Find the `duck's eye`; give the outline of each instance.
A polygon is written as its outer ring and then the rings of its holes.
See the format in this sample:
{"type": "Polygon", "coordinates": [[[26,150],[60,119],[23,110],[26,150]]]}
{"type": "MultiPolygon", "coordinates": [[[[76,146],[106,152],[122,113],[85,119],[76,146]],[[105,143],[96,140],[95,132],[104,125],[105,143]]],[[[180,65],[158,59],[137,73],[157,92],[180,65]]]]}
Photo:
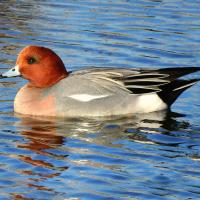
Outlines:
{"type": "Polygon", "coordinates": [[[36,61],[37,60],[33,57],[29,57],[31,58],[28,58],[28,64],[34,64],[36,61]]]}

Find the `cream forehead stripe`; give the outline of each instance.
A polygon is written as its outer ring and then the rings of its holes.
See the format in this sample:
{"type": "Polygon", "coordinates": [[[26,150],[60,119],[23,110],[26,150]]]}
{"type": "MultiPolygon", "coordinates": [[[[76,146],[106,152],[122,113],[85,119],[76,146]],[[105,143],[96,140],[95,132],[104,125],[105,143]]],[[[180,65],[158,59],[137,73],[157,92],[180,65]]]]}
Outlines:
{"type": "Polygon", "coordinates": [[[75,95],[70,95],[69,97],[76,100],[84,102],[88,102],[92,100],[103,98],[108,96],[110,95],[95,95],[81,94],[73,94],[75,95]]]}
{"type": "Polygon", "coordinates": [[[21,75],[20,74],[19,70],[19,66],[17,64],[16,66],[12,68],[6,72],[1,75],[4,77],[13,77],[21,75]]]}

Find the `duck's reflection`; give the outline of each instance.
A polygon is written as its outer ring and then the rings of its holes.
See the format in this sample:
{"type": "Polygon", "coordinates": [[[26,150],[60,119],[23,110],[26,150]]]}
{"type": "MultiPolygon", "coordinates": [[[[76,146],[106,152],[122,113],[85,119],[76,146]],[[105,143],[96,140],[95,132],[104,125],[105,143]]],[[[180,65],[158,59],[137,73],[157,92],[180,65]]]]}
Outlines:
{"type": "MultiPolygon", "coordinates": [[[[122,137],[126,136],[125,133],[131,133],[132,135],[136,135],[140,132],[151,133],[162,133],[167,134],[171,131],[179,130],[180,128],[185,129],[190,125],[183,121],[177,121],[178,118],[184,117],[184,114],[175,113],[168,111],[162,111],[145,114],[141,114],[136,116],[122,117],[92,118],[94,119],[78,118],[69,119],[51,118],[27,117],[28,116],[17,115],[20,120],[17,125],[20,130],[21,134],[26,139],[25,143],[19,145],[20,148],[25,148],[30,150],[38,154],[49,156],[53,156],[61,158],[62,155],[56,155],[56,153],[51,153],[46,149],[56,149],[63,146],[65,142],[67,145],[67,138],[77,138],[82,140],[84,139],[89,142],[100,143],[103,145],[107,145],[105,139],[105,138],[113,140],[122,137]],[[96,134],[95,137],[86,137],[91,134],[96,134]]],[[[130,137],[130,134],[126,135],[130,137]]],[[[63,155],[65,157],[68,155],[63,155]]]]}
{"type": "Polygon", "coordinates": [[[22,129],[21,134],[30,142],[21,145],[20,147],[27,148],[40,154],[48,155],[46,154],[48,153],[43,150],[47,149],[55,148],[62,145],[64,141],[62,140],[64,140],[63,136],[57,134],[56,125],[56,123],[52,121],[38,120],[32,118],[22,117],[21,120],[20,124],[23,128],[23,131],[22,129]]]}
{"type": "MultiPolygon", "coordinates": [[[[46,180],[51,179],[60,175],[64,171],[68,169],[68,165],[67,163],[61,166],[55,161],[60,160],[65,160],[68,155],[66,154],[61,154],[57,153],[57,149],[63,145],[64,141],[64,137],[56,132],[58,131],[55,120],[45,120],[33,118],[25,116],[21,116],[17,115],[20,120],[16,125],[20,131],[20,132],[24,139],[17,147],[21,149],[27,149],[29,153],[22,155],[18,155],[19,160],[24,162],[30,166],[22,170],[18,169],[20,174],[27,175],[28,179],[26,186],[38,190],[48,191],[52,191],[55,189],[42,185],[42,182],[46,180]],[[53,151],[47,151],[51,149],[53,151]]],[[[19,194],[12,194],[14,199],[18,199],[19,194]]],[[[22,196],[20,199],[26,198],[22,196]]]]}
{"type": "Polygon", "coordinates": [[[84,160],[83,164],[81,159],[74,160],[67,157],[71,154],[83,155],[84,154],[94,154],[92,147],[91,149],[80,145],[91,144],[115,148],[123,148],[123,144],[116,143],[115,140],[125,139],[143,143],[152,143],[152,141],[148,139],[148,134],[161,133],[167,134],[172,130],[177,130],[180,128],[187,128],[188,124],[177,120],[177,118],[184,116],[182,115],[165,111],[139,115],[135,117],[124,117],[88,119],[74,119],[36,118],[18,115],[17,116],[20,120],[16,125],[24,139],[18,146],[18,148],[31,151],[25,155],[19,155],[19,159],[27,164],[33,166],[19,172],[30,177],[36,176],[37,178],[31,178],[27,186],[40,190],[52,191],[55,188],[49,188],[46,186],[41,185],[41,180],[51,179],[56,177],[67,170],[71,164],[78,165],[84,164],[97,167],[108,167],[99,162],[95,162],[94,160],[84,160]],[[80,144],[71,144],[74,140],[79,142],[80,144]],[[38,167],[44,169],[38,171],[38,167]]]}
{"type": "MultiPolygon", "coordinates": [[[[57,159],[67,159],[67,153],[65,154],[67,146],[67,138],[74,138],[84,142],[99,144],[105,146],[119,147],[119,144],[115,144],[114,140],[126,137],[135,141],[140,142],[153,143],[147,137],[149,133],[158,133],[167,134],[171,131],[177,130],[181,128],[187,128],[189,124],[184,122],[177,121],[176,119],[184,116],[184,115],[167,111],[161,111],[147,114],[141,114],[134,117],[126,117],[120,118],[115,117],[90,119],[63,119],[47,118],[44,120],[43,118],[22,116],[16,116],[21,119],[17,126],[21,130],[21,134],[26,139],[24,143],[19,144],[18,147],[27,149],[37,154],[57,159]],[[64,147],[65,152],[61,150],[58,154],[59,149],[64,147]]],[[[40,166],[52,169],[56,168],[53,162],[49,162],[45,160],[34,159],[29,156],[21,155],[20,158],[24,161],[35,166],[40,166]]],[[[82,152],[82,148],[72,150],[78,153],[82,152]]],[[[63,168],[67,169],[67,165],[63,168]]]]}

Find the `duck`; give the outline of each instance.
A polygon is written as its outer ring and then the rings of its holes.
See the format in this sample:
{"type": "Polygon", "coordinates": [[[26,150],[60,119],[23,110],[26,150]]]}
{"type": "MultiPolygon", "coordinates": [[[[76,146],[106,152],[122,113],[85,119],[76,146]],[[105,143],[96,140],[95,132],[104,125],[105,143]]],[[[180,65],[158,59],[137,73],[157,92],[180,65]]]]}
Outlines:
{"type": "Polygon", "coordinates": [[[75,71],[68,71],[60,57],[54,51],[49,48],[41,46],[30,45],[22,49],[17,58],[15,66],[6,72],[1,74],[1,78],[15,77],[19,76],[29,81],[23,87],[19,89],[14,100],[14,112],[26,115],[49,117],[99,117],[125,115],[133,115],[141,113],[146,113],[170,109],[171,106],[183,91],[195,84],[200,80],[199,78],[191,79],[181,79],[182,76],[199,71],[200,67],[186,67],[160,68],[121,68],[99,67],[94,67],[82,69],[75,71]]]}

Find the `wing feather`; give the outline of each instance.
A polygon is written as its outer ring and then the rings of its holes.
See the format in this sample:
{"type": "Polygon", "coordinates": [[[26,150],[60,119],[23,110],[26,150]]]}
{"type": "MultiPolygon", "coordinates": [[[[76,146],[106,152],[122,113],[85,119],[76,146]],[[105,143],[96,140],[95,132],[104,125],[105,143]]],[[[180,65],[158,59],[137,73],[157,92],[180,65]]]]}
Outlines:
{"type": "Polygon", "coordinates": [[[175,68],[153,69],[142,69],[136,68],[132,69],[116,68],[92,68],[88,69],[80,70],[77,72],[73,72],[72,74],[76,75],[76,74],[85,76],[85,78],[89,79],[93,82],[97,83],[100,86],[114,93],[120,90],[130,93],[135,94],[139,94],[156,92],[160,92],[164,85],[168,85],[174,80],[180,77],[199,70],[199,68],[175,68]]]}

